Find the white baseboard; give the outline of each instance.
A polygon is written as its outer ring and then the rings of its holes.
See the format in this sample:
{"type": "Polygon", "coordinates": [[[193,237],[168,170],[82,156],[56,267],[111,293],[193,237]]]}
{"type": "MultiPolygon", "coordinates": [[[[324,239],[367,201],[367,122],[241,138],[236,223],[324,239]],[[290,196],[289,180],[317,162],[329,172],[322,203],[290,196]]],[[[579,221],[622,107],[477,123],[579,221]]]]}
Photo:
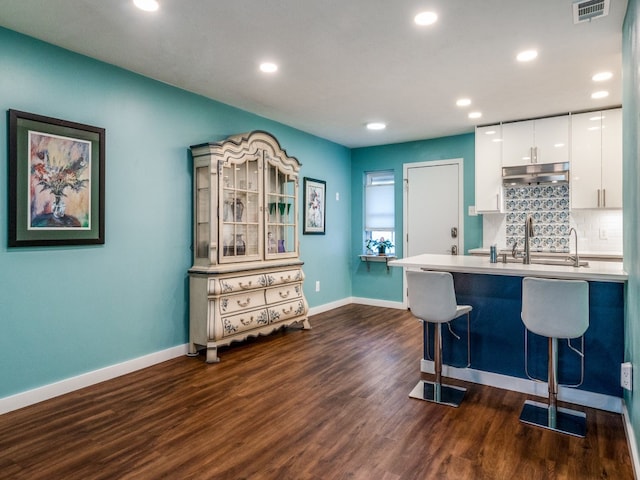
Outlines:
{"type": "Polygon", "coordinates": [[[133,372],[186,354],[189,346],[184,344],[167,349],[93,371],[7,397],[0,398],[0,415],[83,388],[133,372]]]}
{"type": "Polygon", "coordinates": [[[627,408],[626,403],[623,399],[623,407],[622,411],[623,417],[623,421],[631,458],[634,472],[634,477],[638,480],[640,473],[640,458],[638,454],[638,446],[627,408]]]}
{"type": "Polygon", "coordinates": [[[349,304],[354,303],[351,297],[346,297],[346,298],[333,302],[310,308],[308,312],[310,316],[326,312],[349,304]]]}
{"type": "MultiPolygon", "coordinates": [[[[537,396],[546,398],[548,394],[548,388],[546,383],[489,372],[481,371],[468,368],[459,368],[443,365],[442,376],[456,379],[537,396]]],[[[560,386],[558,392],[558,399],[570,403],[617,413],[622,413],[622,399],[608,395],[560,386]]],[[[421,359],[420,367],[422,372],[434,374],[434,361],[421,359]]]]}
{"type": "Polygon", "coordinates": [[[369,298],[357,297],[351,297],[351,303],[373,306],[388,308],[401,309],[406,309],[406,306],[401,302],[381,300],[369,298]]]}

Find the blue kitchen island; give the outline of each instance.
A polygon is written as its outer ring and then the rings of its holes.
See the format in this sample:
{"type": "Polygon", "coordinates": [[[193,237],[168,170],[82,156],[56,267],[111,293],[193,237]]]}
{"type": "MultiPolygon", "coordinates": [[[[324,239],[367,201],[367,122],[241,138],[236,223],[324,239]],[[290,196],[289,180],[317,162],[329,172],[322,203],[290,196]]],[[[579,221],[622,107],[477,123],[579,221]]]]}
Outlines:
{"type": "MultiPolygon", "coordinates": [[[[525,375],[524,352],[524,326],[520,318],[522,290],[522,278],[526,276],[585,280],[589,282],[590,325],[585,335],[585,382],[578,388],[560,388],[559,400],[620,413],[622,406],[622,389],[620,385],[620,365],[624,360],[624,290],[627,277],[620,262],[590,262],[588,267],[557,265],[506,263],[491,264],[487,257],[438,255],[425,254],[389,262],[389,266],[452,272],[458,304],[472,304],[471,321],[471,365],[466,369],[466,319],[460,318],[451,323],[453,330],[462,340],[457,340],[447,330],[443,329],[444,376],[542,396],[546,396],[546,383],[533,382],[525,375]]],[[[547,339],[529,333],[529,373],[538,378],[546,380],[547,364],[547,339]]],[[[560,341],[559,378],[562,384],[578,383],[580,376],[579,357],[567,347],[567,341],[560,341]]],[[[425,328],[421,369],[426,372],[432,372],[431,359],[433,331],[425,328]]]]}

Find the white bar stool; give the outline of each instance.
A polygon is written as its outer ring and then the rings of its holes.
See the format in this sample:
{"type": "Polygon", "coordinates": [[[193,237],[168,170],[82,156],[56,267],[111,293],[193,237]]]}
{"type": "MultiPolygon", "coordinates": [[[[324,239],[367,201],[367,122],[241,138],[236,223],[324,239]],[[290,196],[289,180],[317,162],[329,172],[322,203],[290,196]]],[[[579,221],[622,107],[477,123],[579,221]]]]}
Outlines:
{"type": "Polygon", "coordinates": [[[519,419],[525,423],[584,438],[586,431],[586,416],[583,412],[557,407],[558,383],[558,338],[567,339],[568,346],[581,357],[581,382],[576,385],[564,385],[573,387],[579,386],[584,378],[584,334],[589,325],[589,282],[576,280],[564,280],[524,277],[522,285],[522,320],[525,326],[525,372],[531,380],[544,381],[529,376],[527,363],[528,331],[548,338],[548,404],[532,401],[526,401],[519,419]],[[582,337],[581,351],[573,347],[570,339],[582,337]]]}
{"type": "Polygon", "coordinates": [[[444,272],[422,271],[407,271],[406,275],[408,287],[408,295],[411,312],[418,320],[435,324],[434,346],[435,382],[420,380],[409,396],[414,398],[457,407],[463,399],[466,389],[455,386],[442,384],[442,346],[441,327],[442,323],[447,323],[465,314],[467,315],[467,325],[468,357],[470,357],[469,314],[472,309],[470,305],[457,305],[455,295],[452,273],[444,272]]]}

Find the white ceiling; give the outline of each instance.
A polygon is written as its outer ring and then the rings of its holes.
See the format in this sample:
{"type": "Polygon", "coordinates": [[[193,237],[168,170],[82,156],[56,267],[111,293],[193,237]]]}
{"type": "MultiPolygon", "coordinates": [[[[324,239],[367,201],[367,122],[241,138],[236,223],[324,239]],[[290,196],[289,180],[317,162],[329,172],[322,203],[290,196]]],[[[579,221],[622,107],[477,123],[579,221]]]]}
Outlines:
{"type": "Polygon", "coordinates": [[[254,113],[350,147],[385,144],[471,132],[474,125],[527,118],[621,104],[621,31],[627,0],[611,0],[609,15],[584,24],[573,24],[572,0],[158,0],[161,10],[149,14],[136,9],[130,0],[0,0],[0,25],[254,113]],[[412,18],[422,10],[436,10],[440,19],[433,27],[416,27],[412,18]],[[514,61],[517,51],[537,47],[540,57],[527,65],[514,61]],[[270,77],[258,71],[258,64],[266,59],[279,63],[279,71],[270,77]],[[601,70],[613,71],[614,79],[597,86],[590,77],[601,70]],[[385,121],[389,125],[385,131],[369,132],[363,126],[369,121],[385,121]],[[472,99],[472,106],[464,109],[455,106],[455,100],[463,95],[472,99]],[[589,94],[603,88],[611,93],[605,100],[592,100],[589,94]],[[470,108],[484,113],[480,121],[466,118],[470,108]]]}

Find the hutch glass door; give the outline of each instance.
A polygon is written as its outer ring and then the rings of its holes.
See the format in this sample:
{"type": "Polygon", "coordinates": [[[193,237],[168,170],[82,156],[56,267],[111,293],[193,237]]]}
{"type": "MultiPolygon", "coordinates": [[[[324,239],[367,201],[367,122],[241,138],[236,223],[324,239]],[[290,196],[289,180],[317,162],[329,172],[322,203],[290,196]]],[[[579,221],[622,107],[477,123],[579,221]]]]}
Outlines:
{"type": "Polygon", "coordinates": [[[261,258],[260,239],[260,197],[259,172],[262,160],[257,156],[244,156],[241,160],[235,161],[231,159],[223,163],[220,187],[221,221],[220,242],[223,246],[220,263],[246,261],[254,261],[261,258]]]}
{"type": "Polygon", "coordinates": [[[297,206],[296,189],[297,177],[283,171],[269,162],[265,161],[267,171],[265,179],[266,201],[267,205],[265,207],[266,215],[265,242],[266,258],[297,256],[296,204],[297,206]]]}

